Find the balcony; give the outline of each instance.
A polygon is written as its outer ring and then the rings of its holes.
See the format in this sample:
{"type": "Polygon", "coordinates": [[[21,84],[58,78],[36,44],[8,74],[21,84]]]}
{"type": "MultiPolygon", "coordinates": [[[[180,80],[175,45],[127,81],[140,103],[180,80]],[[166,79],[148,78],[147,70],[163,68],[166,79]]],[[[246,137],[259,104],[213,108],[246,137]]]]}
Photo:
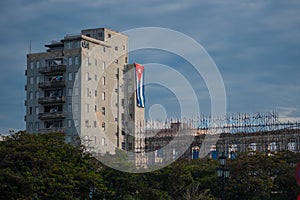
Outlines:
{"type": "Polygon", "coordinates": [[[62,133],[66,133],[66,128],[62,127],[51,127],[53,128],[49,128],[39,129],[40,134],[41,133],[48,133],[55,132],[62,133]]]}
{"type": "Polygon", "coordinates": [[[67,117],[67,113],[65,112],[49,112],[47,113],[39,113],[39,119],[44,120],[59,119],[63,119],[67,117]]]}
{"type": "Polygon", "coordinates": [[[38,101],[40,104],[45,104],[60,103],[65,103],[66,99],[66,97],[64,96],[60,96],[62,97],[49,97],[39,98],[38,101]]]}
{"type": "Polygon", "coordinates": [[[39,73],[47,75],[53,75],[59,73],[65,72],[66,70],[66,65],[53,65],[55,66],[50,66],[40,67],[39,69],[39,73]]]}
{"type": "Polygon", "coordinates": [[[39,84],[39,88],[43,89],[50,88],[60,88],[65,87],[66,83],[65,80],[53,80],[55,81],[40,82],[39,84]]]}

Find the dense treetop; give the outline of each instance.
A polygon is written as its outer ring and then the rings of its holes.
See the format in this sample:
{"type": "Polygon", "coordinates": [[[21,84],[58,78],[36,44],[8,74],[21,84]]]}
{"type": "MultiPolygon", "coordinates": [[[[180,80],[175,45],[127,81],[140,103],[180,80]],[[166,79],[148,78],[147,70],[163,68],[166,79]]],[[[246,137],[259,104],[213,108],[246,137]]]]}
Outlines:
{"type": "MultiPolygon", "coordinates": [[[[219,165],[218,161],[208,158],[193,160],[180,159],[165,168],[150,173],[138,174],[120,172],[105,166],[85,152],[83,146],[73,146],[64,142],[64,135],[59,133],[41,134],[30,134],[23,131],[10,136],[6,141],[0,142],[0,199],[123,199],[191,199],[195,200],[206,199],[216,199],[220,197],[220,181],[217,176],[216,169],[219,165]]],[[[226,195],[227,199],[295,199],[300,193],[300,187],[297,186],[295,178],[295,168],[300,159],[300,154],[291,152],[278,152],[271,155],[266,155],[259,153],[251,153],[239,154],[237,159],[227,161],[231,176],[225,186],[226,195]]],[[[116,157],[121,156],[121,152],[117,151],[116,157]]]]}

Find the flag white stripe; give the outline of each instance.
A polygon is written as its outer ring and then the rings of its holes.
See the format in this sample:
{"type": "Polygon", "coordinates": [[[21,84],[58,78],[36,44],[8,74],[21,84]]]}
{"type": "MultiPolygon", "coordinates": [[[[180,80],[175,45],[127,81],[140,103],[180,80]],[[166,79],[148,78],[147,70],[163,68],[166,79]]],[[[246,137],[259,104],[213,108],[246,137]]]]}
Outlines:
{"type": "Polygon", "coordinates": [[[138,80],[138,74],[136,70],[136,81],[137,91],[136,89],[137,93],[136,91],[137,99],[137,104],[139,107],[143,107],[145,106],[144,103],[144,95],[143,80],[143,70],[142,72],[140,80],[138,80]]]}
{"type": "Polygon", "coordinates": [[[144,107],[144,93],[143,88],[144,90],[143,85],[143,74],[142,74],[140,82],[140,94],[141,102],[141,106],[144,107]]]}

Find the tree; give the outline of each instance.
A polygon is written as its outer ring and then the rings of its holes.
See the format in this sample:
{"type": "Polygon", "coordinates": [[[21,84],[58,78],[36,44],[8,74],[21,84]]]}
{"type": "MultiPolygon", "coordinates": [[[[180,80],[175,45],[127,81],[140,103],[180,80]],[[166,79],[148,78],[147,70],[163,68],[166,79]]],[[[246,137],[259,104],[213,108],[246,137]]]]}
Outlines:
{"type": "Polygon", "coordinates": [[[282,152],[278,152],[276,156],[272,157],[274,161],[277,165],[277,170],[278,168],[276,175],[274,179],[274,183],[276,188],[272,195],[272,199],[287,199],[285,200],[292,199],[297,199],[297,197],[300,193],[300,187],[297,185],[295,177],[295,171],[297,163],[300,161],[300,154],[288,151],[284,151],[282,152]]]}
{"type": "Polygon", "coordinates": [[[300,188],[297,186],[294,175],[295,168],[292,163],[299,159],[299,152],[298,154],[290,152],[282,152],[274,153],[271,155],[267,155],[257,152],[253,155],[249,155],[245,153],[239,155],[238,159],[229,161],[228,164],[231,174],[228,185],[226,189],[229,199],[295,199],[300,192],[300,188]]]}
{"type": "MultiPolygon", "coordinates": [[[[122,172],[103,165],[96,159],[85,153],[83,146],[75,146],[65,143],[63,134],[58,133],[42,134],[30,134],[23,132],[19,132],[0,144],[0,199],[94,199],[145,200],[160,199],[213,200],[220,195],[220,183],[215,169],[220,165],[218,161],[207,158],[192,160],[179,159],[167,167],[149,173],[139,174],[122,172]]],[[[295,199],[300,192],[295,180],[295,168],[300,159],[300,154],[291,152],[279,152],[268,155],[256,152],[255,154],[242,153],[234,160],[227,160],[231,175],[225,187],[227,199],[295,199]]],[[[128,162],[127,154],[117,150],[115,155],[106,155],[99,160],[109,161],[125,169],[131,169],[133,164],[128,162]]]]}
{"type": "Polygon", "coordinates": [[[11,137],[7,140],[0,143],[0,189],[2,199],[89,199],[94,192],[94,198],[104,193],[108,193],[112,192],[104,186],[103,180],[99,173],[93,170],[93,166],[90,161],[91,157],[83,152],[83,148],[79,146],[64,143],[64,134],[59,133],[39,134],[31,134],[23,132],[19,132],[11,137]]]}
{"type": "Polygon", "coordinates": [[[188,200],[215,200],[214,196],[211,193],[210,189],[202,190],[202,191],[198,188],[200,188],[200,184],[198,183],[194,184],[192,184],[188,187],[187,188],[185,193],[183,193],[183,198],[181,199],[188,200]]]}

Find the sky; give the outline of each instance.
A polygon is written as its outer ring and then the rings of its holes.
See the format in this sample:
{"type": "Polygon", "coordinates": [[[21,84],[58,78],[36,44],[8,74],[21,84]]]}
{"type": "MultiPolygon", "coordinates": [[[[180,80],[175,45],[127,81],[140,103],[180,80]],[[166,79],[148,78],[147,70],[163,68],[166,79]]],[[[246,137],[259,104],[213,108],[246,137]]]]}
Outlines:
{"type": "MultiPolygon", "coordinates": [[[[0,133],[6,132],[10,129],[21,130],[25,128],[24,118],[25,112],[24,102],[25,98],[25,80],[24,71],[26,67],[26,55],[29,51],[30,41],[32,52],[45,51],[44,45],[52,41],[61,39],[67,34],[79,33],[83,29],[101,27],[106,27],[120,32],[141,27],[160,27],[174,30],[189,36],[203,46],[218,68],[222,77],[226,91],[227,107],[227,113],[248,113],[276,111],[282,119],[297,120],[300,116],[300,6],[300,2],[296,0],[283,1],[279,0],[211,0],[207,1],[191,0],[184,1],[176,0],[146,0],[134,1],[124,0],[120,1],[114,0],[105,1],[89,0],[84,1],[74,0],[1,0],[0,5],[0,56],[1,60],[0,87],[0,133]]],[[[201,76],[193,76],[193,70],[186,70],[190,64],[185,60],[171,53],[152,50],[131,53],[130,61],[137,61],[143,64],[148,63],[159,63],[170,66],[177,70],[188,79],[194,90],[200,103],[199,108],[205,113],[209,113],[210,105],[209,94],[201,76]]],[[[157,113],[169,117],[177,114],[178,104],[176,96],[166,89],[153,85],[146,91],[148,106],[147,115],[157,113]]]]}

